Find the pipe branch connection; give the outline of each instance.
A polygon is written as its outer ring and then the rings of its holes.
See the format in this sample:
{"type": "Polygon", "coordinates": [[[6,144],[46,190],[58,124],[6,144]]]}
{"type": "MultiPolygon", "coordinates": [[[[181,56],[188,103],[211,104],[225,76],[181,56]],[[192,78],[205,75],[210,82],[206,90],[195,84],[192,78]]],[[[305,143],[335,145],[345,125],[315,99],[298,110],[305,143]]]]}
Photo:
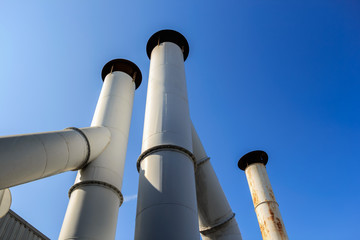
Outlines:
{"type": "Polygon", "coordinates": [[[111,138],[111,132],[105,127],[91,127],[87,128],[69,128],[64,130],[58,131],[30,134],[15,135],[0,137],[0,189],[8,188],[17,185],[43,178],[67,171],[76,170],[81,168],[95,159],[102,153],[109,143],[111,138]]]}

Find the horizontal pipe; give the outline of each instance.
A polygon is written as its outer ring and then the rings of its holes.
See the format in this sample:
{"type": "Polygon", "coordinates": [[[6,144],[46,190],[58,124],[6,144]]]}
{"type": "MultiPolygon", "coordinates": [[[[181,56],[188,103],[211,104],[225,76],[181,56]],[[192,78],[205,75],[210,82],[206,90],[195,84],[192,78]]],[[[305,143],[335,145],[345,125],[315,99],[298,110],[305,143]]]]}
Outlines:
{"type": "Polygon", "coordinates": [[[17,185],[43,178],[67,171],[79,169],[99,156],[110,142],[111,134],[107,128],[103,127],[91,127],[82,129],[72,128],[58,131],[30,134],[16,135],[0,137],[0,189],[8,188],[17,185]]]}
{"type": "Polygon", "coordinates": [[[192,124],[192,134],[193,152],[196,159],[197,166],[195,174],[197,199],[199,223],[200,232],[203,240],[240,240],[242,239],[240,231],[232,210],[228,202],[212,166],[196,131],[192,124]]]}

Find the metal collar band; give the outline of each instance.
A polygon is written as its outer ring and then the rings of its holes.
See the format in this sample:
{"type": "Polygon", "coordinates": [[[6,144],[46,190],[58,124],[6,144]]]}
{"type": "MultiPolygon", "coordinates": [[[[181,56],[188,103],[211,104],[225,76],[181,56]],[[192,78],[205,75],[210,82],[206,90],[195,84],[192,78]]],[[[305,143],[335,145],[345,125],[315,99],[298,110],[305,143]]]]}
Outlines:
{"type": "Polygon", "coordinates": [[[194,165],[194,169],[196,169],[196,159],[194,155],[188,150],[182,147],[174,145],[160,145],[151,148],[143,152],[139,157],[137,161],[137,167],[138,173],[140,170],[140,164],[143,159],[149,155],[155,152],[161,151],[162,150],[166,150],[175,151],[183,153],[189,157],[193,161],[194,165]]]}

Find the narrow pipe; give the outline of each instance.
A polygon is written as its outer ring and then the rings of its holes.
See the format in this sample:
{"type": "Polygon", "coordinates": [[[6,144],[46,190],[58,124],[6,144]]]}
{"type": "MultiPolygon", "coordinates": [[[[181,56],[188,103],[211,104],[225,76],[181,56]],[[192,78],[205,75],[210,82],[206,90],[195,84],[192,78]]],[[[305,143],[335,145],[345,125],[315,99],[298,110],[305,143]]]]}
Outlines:
{"type": "Polygon", "coordinates": [[[228,202],[216,175],[209,158],[206,153],[198,135],[193,125],[192,126],[192,135],[193,151],[196,161],[197,167],[195,172],[197,203],[198,208],[199,228],[203,240],[240,240],[242,239],[240,231],[233,212],[228,202]]]}
{"type": "Polygon", "coordinates": [[[75,128],[71,128],[59,131],[32,134],[16,135],[0,137],[0,189],[8,188],[17,185],[43,178],[67,171],[76,170],[94,160],[106,147],[109,144],[111,135],[109,130],[104,127],[92,127],[79,129],[75,128]]]}
{"type": "Polygon", "coordinates": [[[189,49],[187,41],[180,33],[170,30],[164,30],[154,34],[149,40],[147,46],[147,52],[150,59],[150,67],[144,127],[142,149],[142,153],[139,158],[137,164],[139,172],[139,181],[135,235],[136,240],[158,239],[187,240],[199,240],[196,200],[196,194],[194,170],[194,163],[195,159],[192,153],[192,137],[185,74],[184,63],[189,49]]]}
{"type": "Polygon", "coordinates": [[[69,191],[70,199],[60,234],[59,239],[75,239],[79,240],[92,239],[110,240],[115,238],[118,210],[123,200],[121,190],[125,160],[135,89],[141,84],[141,73],[138,67],[133,63],[127,60],[121,59],[116,59],[107,63],[103,68],[102,75],[104,82],[94,115],[91,126],[104,126],[110,130],[111,134],[111,141],[105,151],[92,162],[78,172],[75,183],[69,191]]]}
{"type": "Polygon", "coordinates": [[[240,169],[245,171],[251,194],[255,210],[259,224],[263,240],[287,240],[288,238],[282,218],[280,214],[279,208],[274,195],[266,170],[265,166],[268,160],[268,155],[262,151],[252,151],[243,156],[238,162],[238,166],[240,169]]]}

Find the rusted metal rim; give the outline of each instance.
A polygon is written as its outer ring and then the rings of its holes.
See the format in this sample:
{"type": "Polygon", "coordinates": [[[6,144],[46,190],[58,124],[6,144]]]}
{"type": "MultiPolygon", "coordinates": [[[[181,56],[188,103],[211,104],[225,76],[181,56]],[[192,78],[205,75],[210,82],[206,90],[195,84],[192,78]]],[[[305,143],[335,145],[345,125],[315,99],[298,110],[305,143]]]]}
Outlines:
{"type": "Polygon", "coordinates": [[[120,190],[116,187],[108,183],[102,181],[91,180],[87,181],[79,182],[75,184],[70,188],[68,194],[70,199],[70,197],[73,191],[80,187],[84,186],[93,185],[98,185],[109,189],[116,193],[118,195],[120,202],[120,207],[122,204],[124,199],[122,194],[120,190]]]}
{"type": "Polygon", "coordinates": [[[104,65],[101,74],[103,81],[108,74],[113,72],[115,71],[119,71],[123,72],[127,74],[132,78],[135,83],[136,90],[140,85],[142,81],[142,75],[140,70],[137,65],[130,61],[125,59],[113,59],[104,65]]]}
{"type": "Polygon", "coordinates": [[[167,30],[163,30],[159,31],[152,35],[148,41],[146,48],[146,49],[147,54],[150,60],[151,56],[151,53],[154,48],[161,43],[166,42],[171,42],[176,44],[182,49],[184,58],[184,62],[187,58],[189,53],[189,45],[185,37],[177,31],[166,29],[167,30]]]}
{"type": "Polygon", "coordinates": [[[151,148],[143,152],[139,157],[137,161],[137,167],[138,173],[140,170],[140,164],[143,159],[149,155],[155,152],[157,152],[163,150],[170,150],[179,152],[184,154],[188,156],[193,162],[194,166],[194,170],[196,170],[196,159],[194,155],[188,150],[182,147],[174,145],[160,145],[151,148]]]}
{"type": "Polygon", "coordinates": [[[253,151],[246,154],[243,157],[242,156],[238,162],[238,166],[240,169],[245,171],[246,167],[254,163],[262,163],[265,165],[267,164],[268,160],[268,156],[266,152],[259,150],[255,150],[257,151],[253,151]]]}

